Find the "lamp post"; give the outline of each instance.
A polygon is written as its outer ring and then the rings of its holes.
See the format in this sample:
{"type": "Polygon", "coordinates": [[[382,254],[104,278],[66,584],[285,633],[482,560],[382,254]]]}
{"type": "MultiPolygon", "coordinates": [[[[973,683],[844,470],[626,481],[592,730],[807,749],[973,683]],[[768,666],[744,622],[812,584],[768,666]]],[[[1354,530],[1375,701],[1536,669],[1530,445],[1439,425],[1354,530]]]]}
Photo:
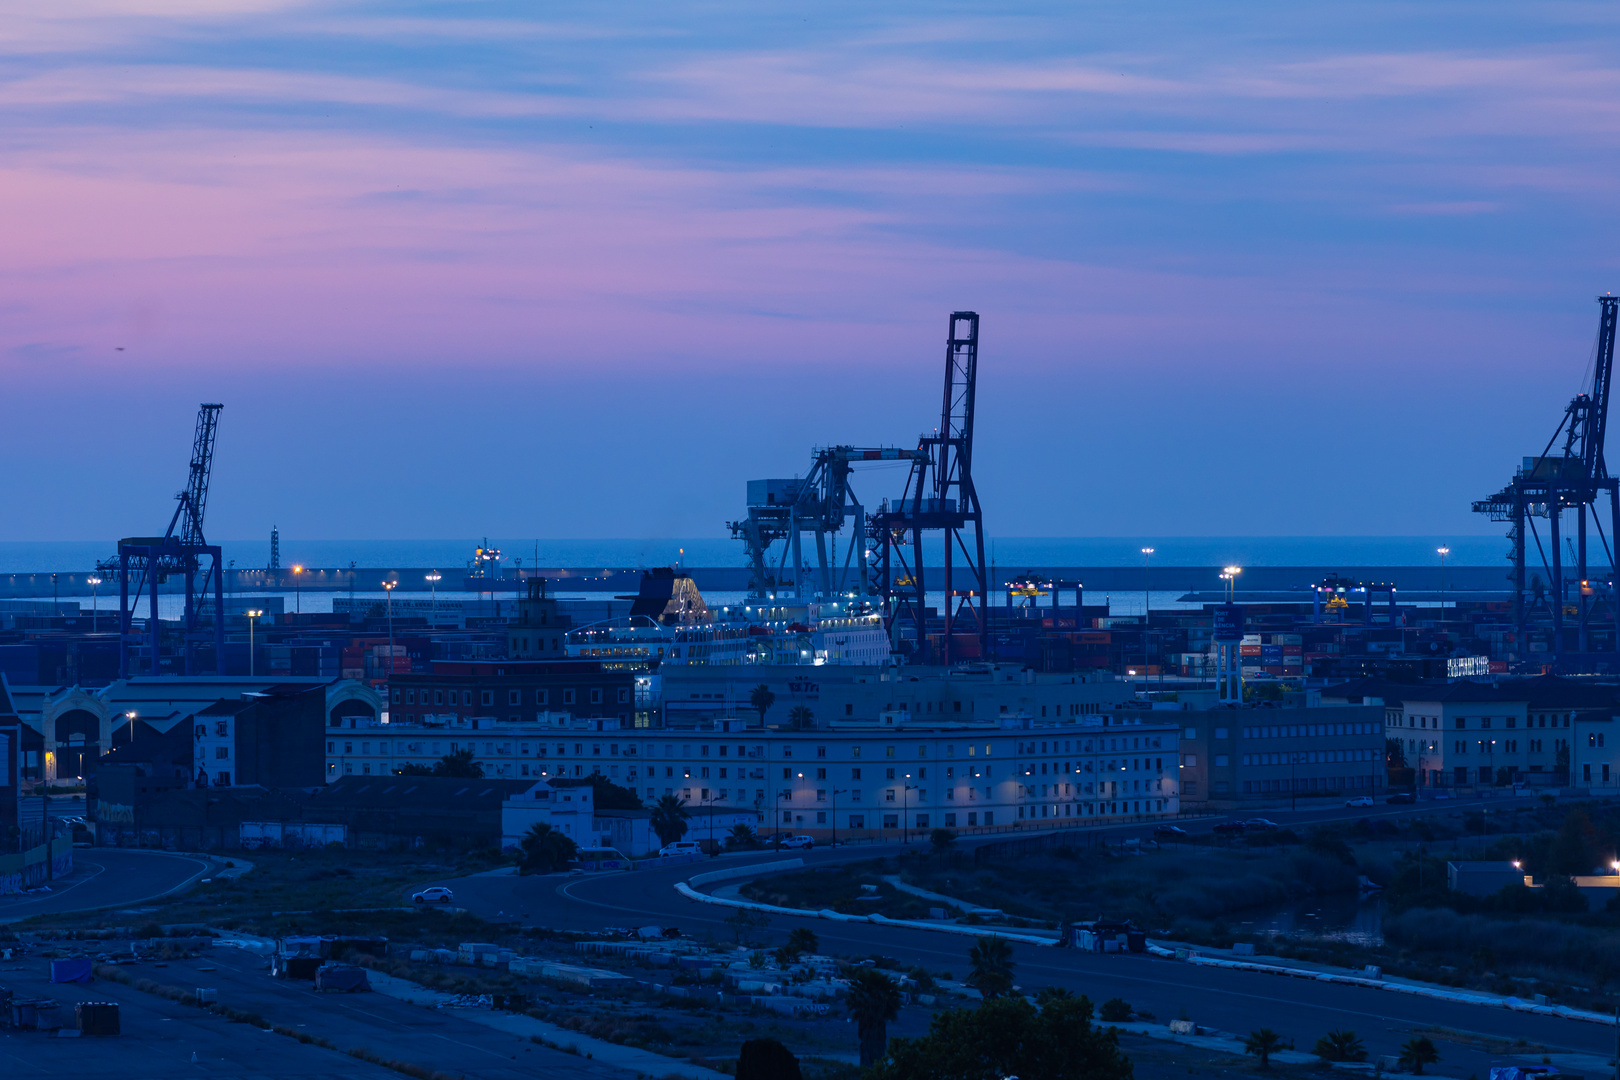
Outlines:
{"type": "Polygon", "coordinates": [[[442,575],[436,570],[432,570],[424,577],[430,585],[430,600],[431,610],[430,621],[436,621],[436,585],[442,579],[442,575]]]}
{"type": "Polygon", "coordinates": [[[1235,583],[1238,575],[1242,572],[1242,568],[1237,566],[1225,566],[1222,578],[1227,582],[1228,602],[1235,602],[1235,583]]]}
{"type": "Polygon", "coordinates": [[[1440,560],[1440,597],[1441,619],[1444,620],[1445,588],[1445,560],[1450,551],[1449,546],[1442,546],[1436,549],[1440,560]]]}
{"type": "Polygon", "coordinates": [[[836,801],[838,795],[848,793],[848,789],[834,789],[832,792],[832,832],[831,847],[837,847],[837,818],[836,801]]]}
{"type": "Polygon", "coordinates": [[[1144,557],[1144,626],[1147,625],[1150,615],[1150,559],[1155,550],[1151,547],[1144,547],[1140,549],[1144,557]]]}
{"type": "Polygon", "coordinates": [[[260,609],[247,609],[245,615],[249,621],[250,639],[249,645],[250,677],[254,677],[255,673],[254,628],[254,620],[262,616],[264,612],[260,609]]]}
{"type": "Polygon", "coordinates": [[[92,574],[86,581],[92,586],[93,592],[92,619],[92,633],[96,632],[98,621],[99,587],[103,580],[100,576],[92,574]]]}
{"type": "Polygon", "coordinates": [[[301,615],[301,576],[304,571],[302,564],[295,564],[292,568],[295,585],[295,598],[296,612],[301,615]]]}
{"type": "Polygon", "coordinates": [[[397,581],[389,580],[382,583],[387,596],[387,616],[389,643],[388,658],[388,672],[390,683],[394,668],[394,645],[392,621],[392,609],[391,604],[393,591],[397,586],[397,581]]]}
{"type": "MultiPolygon", "coordinates": [[[[779,821],[773,821],[773,847],[780,852],[781,836],[781,825],[779,821]]],[[[780,812],[780,803],[786,799],[791,809],[792,789],[784,791],[777,789],[778,808],[775,812],[780,812]]]]}
{"type": "MultiPolygon", "coordinates": [[[[902,839],[903,844],[909,844],[909,792],[916,789],[906,781],[903,785],[902,839]]],[[[911,780],[911,774],[905,774],[905,781],[911,780]]]]}

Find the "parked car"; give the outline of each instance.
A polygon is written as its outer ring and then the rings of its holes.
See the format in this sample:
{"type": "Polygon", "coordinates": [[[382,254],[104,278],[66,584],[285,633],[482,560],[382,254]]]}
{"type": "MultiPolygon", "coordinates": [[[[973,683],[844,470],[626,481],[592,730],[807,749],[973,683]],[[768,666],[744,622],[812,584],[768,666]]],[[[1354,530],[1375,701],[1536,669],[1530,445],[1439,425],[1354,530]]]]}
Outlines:
{"type": "Polygon", "coordinates": [[[1393,804],[1410,804],[1415,802],[1415,795],[1410,792],[1398,792],[1387,797],[1386,803],[1393,804]]]}
{"type": "Polygon", "coordinates": [[[1243,824],[1248,830],[1261,831],[1279,829],[1279,825],[1271,820],[1262,818],[1247,819],[1243,824]]]}
{"type": "Polygon", "coordinates": [[[1235,821],[1230,821],[1216,824],[1213,831],[1218,834],[1240,834],[1246,831],[1246,826],[1243,822],[1235,821]]]}
{"type": "Polygon", "coordinates": [[[454,898],[452,890],[444,887],[432,887],[413,894],[412,899],[414,903],[452,903],[454,898]]]}
{"type": "Polygon", "coordinates": [[[781,842],[782,848],[801,849],[810,849],[814,847],[814,837],[802,834],[785,837],[781,842]]]}
{"type": "Polygon", "coordinates": [[[678,841],[663,845],[658,854],[662,857],[681,855],[696,855],[702,853],[702,845],[697,841],[678,841]]]}
{"type": "Polygon", "coordinates": [[[1185,830],[1177,826],[1168,824],[1162,824],[1154,827],[1153,834],[1156,836],[1174,839],[1185,838],[1189,835],[1185,830]]]}
{"type": "Polygon", "coordinates": [[[1371,807],[1375,805],[1373,798],[1369,796],[1361,796],[1347,800],[1345,804],[1348,807],[1371,807]]]}

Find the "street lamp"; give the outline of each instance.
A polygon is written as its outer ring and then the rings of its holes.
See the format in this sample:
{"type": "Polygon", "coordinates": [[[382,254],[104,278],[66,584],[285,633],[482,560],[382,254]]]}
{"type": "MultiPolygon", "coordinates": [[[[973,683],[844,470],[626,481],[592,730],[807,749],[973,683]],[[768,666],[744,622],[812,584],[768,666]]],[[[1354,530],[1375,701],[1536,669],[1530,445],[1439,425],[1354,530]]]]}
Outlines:
{"type": "Polygon", "coordinates": [[[386,580],[382,584],[387,596],[387,616],[389,641],[388,660],[388,671],[390,684],[394,668],[394,645],[392,621],[392,593],[397,586],[398,582],[393,580],[386,580]]]}
{"type": "Polygon", "coordinates": [[[838,795],[848,793],[848,789],[834,789],[832,792],[832,835],[831,846],[836,848],[837,842],[837,821],[836,800],[838,795]]]}
{"type": "Polygon", "coordinates": [[[94,574],[87,578],[87,582],[92,586],[93,592],[92,621],[92,633],[96,632],[98,620],[99,594],[99,586],[102,582],[102,578],[94,574]]]}
{"type": "Polygon", "coordinates": [[[436,570],[433,570],[424,576],[430,585],[430,597],[431,611],[430,620],[436,621],[436,585],[442,579],[442,575],[436,570]]]}
{"type": "Polygon", "coordinates": [[[1242,568],[1237,566],[1225,566],[1222,577],[1228,582],[1228,602],[1235,602],[1235,584],[1237,576],[1242,572],[1242,568]]]}
{"type": "Polygon", "coordinates": [[[247,609],[245,615],[249,621],[250,639],[249,657],[250,661],[250,677],[254,676],[255,672],[254,633],[254,621],[265,613],[260,609],[247,609]]]}
{"type": "Polygon", "coordinates": [[[131,745],[133,744],[134,734],[134,724],[138,714],[133,710],[129,710],[125,715],[129,722],[129,736],[131,745]]]}
{"type": "Polygon", "coordinates": [[[1445,587],[1445,558],[1450,552],[1449,546],[1442,546],[1436,549],[1440,560],[1440,598],[1441,618],[1444,619],[1445,587]]]}
{"type": "Polygon", "coordinates": [[[1150,615],[1150,558],[1156,549],[1150,547],[1144,547],[1140,549],[1144,557],[1144,626],[1147,625],[1150,615]]]}
{"type": "Polygon", "coordinates": [[[292,572],[294,576],[295,588],[295,596],[296,612],[301,615],[301,576],[304,571],[304,567],[300,564],[295,564],[292,568],[292,572]]]}
{"type": "MultiPolygon", "coordinates": [[[[909,792],[917,789],[908,783],[903,783],[902,844],[909,844],[909,792]]],[[[911,778],[911,774],[905,774],[904,780],[909,781],[911,778]]]]}

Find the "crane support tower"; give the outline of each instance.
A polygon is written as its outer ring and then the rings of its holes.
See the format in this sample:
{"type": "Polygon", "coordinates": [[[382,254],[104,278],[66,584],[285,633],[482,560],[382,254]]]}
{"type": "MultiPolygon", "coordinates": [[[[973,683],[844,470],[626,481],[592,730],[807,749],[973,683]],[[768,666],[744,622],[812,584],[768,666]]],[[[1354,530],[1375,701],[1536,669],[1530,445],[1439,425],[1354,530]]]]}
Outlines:
{"type": "Polygon", "coordinates": [[[116,574],[120,583],[120,677],[131,675],[131,648],[140,646],[144,635],[150,652],[150,675],[161,674],[161,627],[158,604],[158,587],[174,574],[183,577],[185,583],[181,643],[184,674],[195,674],[197,645],[212,642],[215,671],[223,675],[224,639],[223,568],[221,547],[207,543],[203,527],[221,404],[203,403],[199,408],[186,488],[177,494],[177,505],[165,534],[160,537],[131,537],[119,541],[117,558],[98,565],[99,570],[116,574]],[[149,600],[145,635],[133,630],[133,618],[144,594],[149,600]],[[212,628],[199,628],[201,600],[212,591],[212,628]]]}
{"type": "Polygon", "coordinates": [[[1575,618],[1575,652],[1590,654],[1594,629],[1611,633],[1607,651],[1620,653],[1620,606],[1614,593],[1619,581],[1613,539],[1620,535],[1620,481],[1609,475],[1603,453],[1612,374],[1619,296],[1600,295],[1600,321],[1589,386],[1575,396],[1540,456],[1527,458],[1508,485],[1492,497],[1472,503],[1472,511],[1488,515],[1491,520],[1510,523],[1516,653],[1523,660],[1528,654],[1528,633],[1551,626],[1551,652],[1556,663],[1570,650],[1565,615],[1575,618]],[[1526,571],[1527,540],[1533,542],[1551,584],[1547,595],[1527,593],[1526,571]],[[1607,557],[1609,581],[1593,582],[1588,567],[1588,514],[1607,557]],[[1562,518],[1566,511],[1576,515],[1575,581],[1566,583],[1563,554],[1562,518]],[[1607,494],[1610,512],[1610,535],[1605,537],[1596,506],[1600,496],[1607,494]],[[1549,544],[1544,546],[1535,519],[1546,519],[1549,544]],[[1608,619],[1599,618],[1600,606],[1608,606],[1608,619]],[[1573,604],[1567,594],[1572,583],[1577,594],[1573,604]],[[1562,434],[1562,451],[1552,453],[1562,434]]]}
{"type": "Polygon", "coordinates": [[[887,502],[869,520],[869,535],[873,542],[873,591],[881,598],[887,627],[898,649],[909,626],[915,659],[949,665],[959,660],[989,660],[988,624],[985,607],[988,590],[981,505],[972,476],[973,440],[979,318],[976,312],[958,311],[950,315],[940,425],[933,434],[921,436],[901,498],[887,502]],[[924,533],[942,534],[943,635],[937,657],[929,645],[923,551],[924,533]]]}

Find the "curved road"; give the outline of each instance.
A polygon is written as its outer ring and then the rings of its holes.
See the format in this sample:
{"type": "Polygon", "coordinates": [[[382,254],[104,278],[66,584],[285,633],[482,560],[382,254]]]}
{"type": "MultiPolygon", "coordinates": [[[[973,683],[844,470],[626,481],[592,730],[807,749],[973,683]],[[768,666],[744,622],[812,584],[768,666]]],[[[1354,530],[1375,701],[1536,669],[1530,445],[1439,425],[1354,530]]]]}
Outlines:
{"type": "Polygon", "coordinates": [[[37,915],[84,911],[148,903],[183,890],[211,872],[214,864],[208,857],[145,850],[106,848],[80,848],[74,850],[74,872],[69,878],[52,883],[50,892],[0,897],[0,924],[14,922],[37,915]]]}
{"type": "MultiPolygon", "coordinates": [[[[1607,1072],[1597,1064],[1613,1060],[1617,1033],[1609,1026],[1259,973],[1206,968],[1145,956],[1102,955],[1037,946],[1013,945],[1018,977],[1023,987],[1062,986],[1100,1002],[1118,996],[1165,1022],[1183,1014],[1208,1027],[1240,1034],[1265,1026],[1275,1028],[1306,1051],[1326,1031],[1350,1027],[1361,1035],[1372,1055],[1397,1053],[1414,1028],[1440,1027],[1493,1040],[1525,1038],[1527,1061],[1539,1062],[1542,1053],[1591,1055],[1599,1061],[1565,1062],[1566,1071],[1607,1072]]],[[[733,937],[725,921],[731,910],[687,900],[674,891],[674,884],[706,870],[800,857],[807,867],[838,865],[895,853],[898,844],[804,852],[764,852],[617,875],[519,877],[497,874],[434,882],[455,889],[456,904],[483,918],[580,931],[651,924],[679,927],[685,934],[725,941],[733,937]]],[[[962,936],[867,924],[773,915],[771,931],[779,935],[799,924],[815,930],[825,952],[850,956],[880,954],[933,970],[965,975],[971,939],[962,936]]],[[[1515,1063],[1512,1058],[1490,1053],[1465,1041],[1440,1041],[1442,1075],[1485,1076],[1491,1064],[1515,1063]]],[[[1312,820],[1472,808],[1452,806],[1272,814],[1290,824],[1307,824],[1312,820]]],[[[1108,831],[1109,839],[1149,833],[1151,827],[1137,826],[1108,831]]]]}

